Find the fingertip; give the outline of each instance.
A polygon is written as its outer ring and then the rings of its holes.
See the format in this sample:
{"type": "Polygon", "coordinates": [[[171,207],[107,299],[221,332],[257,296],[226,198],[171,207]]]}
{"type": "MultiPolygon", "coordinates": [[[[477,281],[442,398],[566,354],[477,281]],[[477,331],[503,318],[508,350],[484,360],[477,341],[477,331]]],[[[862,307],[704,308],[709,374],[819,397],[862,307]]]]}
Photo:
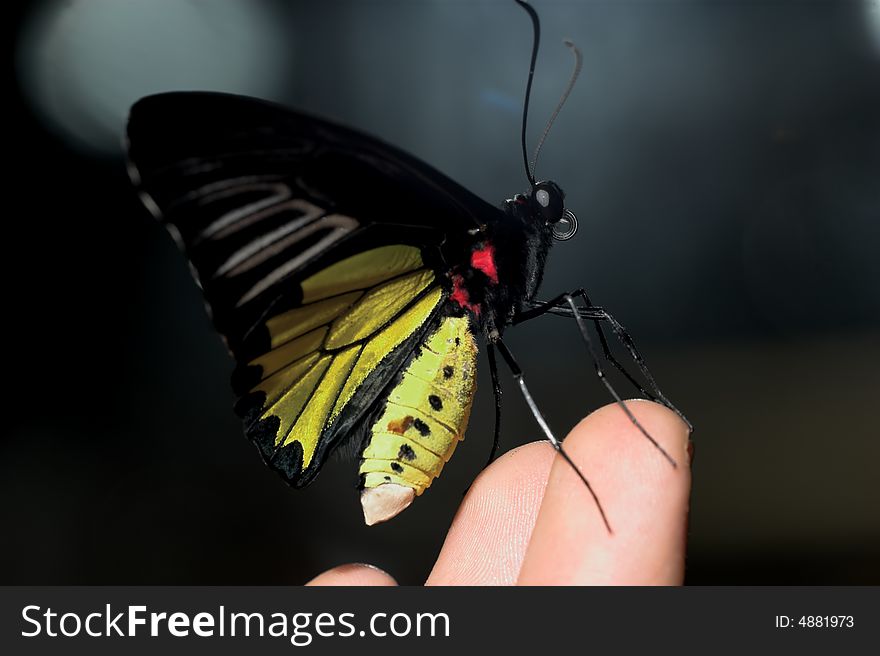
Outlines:
{"type": "Polygon", "coordinates": [[[453,521],[436,564],[427,582],[431,585],[510,585],[516,582],[541,503],[554,456],[554,451],[547,442],[534,442],[510,451],[501,456],[482,472],[473,483],[453,521]]]}
{"type": "Polygon", "coordinates": [[[384,587],[395,586],[398,584],[393,577],[382,570],[372,565],[359,563],[354,563],[337,566],[318,575],[305,585],[310,586],[379,586],[384,587]]]}
{"type": "Polygon", "coordinates": [[[658,403],[644,399],[631,399],[624,402],[632,418],[616,403],[605,405],[586,416],[574,427],[565,440],[565,449],[571,453],[597,450],[596,440],[601,441],[601,448],[604,453],[620,458],[635,459],[641,466],[662,469],[658,466],[664,462],[675,468],[689,466],[691,454],[690,430],[687,424],[672,410],[658,403]],[[589,448],[581,443],[587,439],[594,443],[589,448]],[[661,456],[658,460],[646,456],[661,456]],[[651,439],[656,441],[657,445],[652,444],[651,439]]]}
{"type": "Polygon", "coordinates": [[[683,576],[684,542],[690,484],[688,449],[689,431],[685,423],[669,409],[648,401],[627,401],[626,405],[636,420],[677,464],[672,465],[617,404],[608,405],[589,415],[574,428],[564,442],[564,448],[589,482],[604,510],[613,533],[609,534],[595,503],[576,473],[559,457],[554,464],[520,578],[522,584],[568,584],[615,583],[646,584],[679,583],[683,576]]]}

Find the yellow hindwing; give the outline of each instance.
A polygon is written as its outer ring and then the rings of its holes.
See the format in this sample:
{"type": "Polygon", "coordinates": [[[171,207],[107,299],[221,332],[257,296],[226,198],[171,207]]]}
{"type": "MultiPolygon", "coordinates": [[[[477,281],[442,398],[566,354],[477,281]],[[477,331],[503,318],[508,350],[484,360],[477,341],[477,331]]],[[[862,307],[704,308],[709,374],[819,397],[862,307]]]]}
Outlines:
{"type": "Polygon", "coordinates": [[[278,420],[274,441],[276,448],[298,443],[303,451],[302,469],[309,467],[325,430],[342,411],[366,379],[380,364],[384,358],[427,322],[444,298],[440,287],[431,288],[435,273],[425,268],[418,248],[398,245],[381,247],[357,254],[334,264],[302,281],[303,305],[270,318],[264,323],[270,335],[270,350],[250,361],[250,365],[261,367],[261,380],[251,390],[266,393],[259,417],[260,422],[275,416],[278,420]]]}

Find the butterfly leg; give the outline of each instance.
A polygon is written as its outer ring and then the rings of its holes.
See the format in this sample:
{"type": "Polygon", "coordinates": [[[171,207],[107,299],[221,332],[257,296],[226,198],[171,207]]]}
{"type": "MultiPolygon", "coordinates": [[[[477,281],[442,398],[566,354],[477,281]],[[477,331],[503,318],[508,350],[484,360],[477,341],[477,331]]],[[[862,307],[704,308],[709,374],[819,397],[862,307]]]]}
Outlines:
{"type": "MultiPolygon", "coordinates": [[[[651,400],[661,400],[668,405],[649,371],[635,348],[629,335],[615,319],[603,309],[592,304],[583,289],[579,289],[569,295],[574,296],[582,296],[588,307],[578,308],[582,317],[593,320],[599,337],[605,359],[615,367],[642,395],[651,400]],[[627,347],[631,356],[636,362],[646,379],[652,387],[653,393],[646,390],[623,366],[614,356],[610,349],[605,333],[602,327],[601,321],[609,321],[618,340],[627,347]]],[[[562,294],[550,301],[531,302],[531,309],[521,313],[516,316],[513,323],[517,324],[547,314],[551,314],[573,318],[573,313],[564,301],[566,294],[562,294]]]]}
{"type": "Polygon", "coordinates": [[[576,473],[588,490],[595,502],[602,519],[609,533],[613,533],[609,522],[599,499],[588,480],[578,467],[571,459],[559,440],[554,435],[547,422],[531,395],[526,384],[522,371],[508,348],[499,337],[494,342],[507,365],[529,409],[548,441],[557,452],[576,473]]]}
{"type": "MultiPolygon", "coordinates": [[[[685,423],[690,431],[694,431],[692,424],[662,392],[647,365],[643,357],[637,348],[633,339],[623,326],[606,309],[595,306],[589,298],[585,291],[581,288],[576,292],[584,301],[587,307],[578,309],[579,311],[595,309],[600,315],[601,319],[608,322],[616,338],[627,350],[653,392],[653,395],[646,395],[651,399],[660,402],[678,415],[685,423]]],[[[597,319],[594,323],[603,341],[603,345],[608,356],[608,349],[600,323],[597,319]]]]}
{"type": "MultiPolygon", "coordinates": [[[[583,289],[570,293],[565,293],[547,302],[540,303],[517,316],[513,323],[519,323],[544,314],[555,314],[572,317],[576,320],[580,334],[589,352],[597,376],[608,392],[630,420],[639,430],[670,463],[674,467],[678,466],[676,462],[662,446],[646,430],[626,405],[622,398],[608,379],[591,336],[584,321],[588,318],[598,325],[598,321],[609,321],[616,336],[628,349],[642,371],[644,362],[627,333],[613,317],[602,308],[591,304],[583,289]],[[574,300],[575,295],[583,298],[589,307],[578,307],[574,300]],[[621,332],[626,338],[621,337],[621,332]]],[[[657,395],[647,393],[611,354],[603,332],[599,329],[605,359],[615,365],[640,391],[653,400],[658,400],[683,418],[682,414],[663,396],[649,372],[646,378],[657,395]]],[[[643,371],[648,371],[645,365],[643,371]]]]}
{"type": "Polygon", "coordinates": [[[487,467],[495,460],[500,444],[500,434],[502,403],[502,390],[499,379],[497,363],[494,344],[490,342],[487,345],[487,353],[495,403],[495,415],[493,444],[488,461],[486,465],[487,467]]]}
{"type": "Polygon", "coordinates": [[[568,295],[582,298],[586,306],[572,310],[564,299],[567,294],[562,294],[551,301],[545,302],[540,301],[531,303],[531,309],[519,316],[513,323],[518,323],[547,313],[573,318],[576,312],[582,317],[593,321],[600,338],[605,358],[619,371],[648,399],[659,402],[675,412],[686,424],[690,431],[694,431],[692,424],[676,406],[663,394],[650,371],[643,357],[638,350],[632,338],[624,327],[605,309],[592,303],[585,291],[582,287],[568,295]],[[625,347],[651,389],[651,393],[647,392],[623,367],[614,357],[609,348],[602,326],[602,322],[607,322],[619,343],[625,347]]]}

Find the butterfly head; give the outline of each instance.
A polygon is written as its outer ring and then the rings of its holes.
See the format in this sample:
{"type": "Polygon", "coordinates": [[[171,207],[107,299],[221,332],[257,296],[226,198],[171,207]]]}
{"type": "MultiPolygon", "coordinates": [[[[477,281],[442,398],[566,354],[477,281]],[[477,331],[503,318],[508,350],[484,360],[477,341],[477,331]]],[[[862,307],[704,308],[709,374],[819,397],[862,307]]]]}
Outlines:
{"type": "Polygon", "coordinates": [[[570,239],[575,235],[578,226],[577,219],[573,212],[565,208],[564,203],[565,194],[557,184],[548,180],[535,183],[529,201],[533,216],[552,228],[552,236],[559,241],[564,241],[570,239]]]}

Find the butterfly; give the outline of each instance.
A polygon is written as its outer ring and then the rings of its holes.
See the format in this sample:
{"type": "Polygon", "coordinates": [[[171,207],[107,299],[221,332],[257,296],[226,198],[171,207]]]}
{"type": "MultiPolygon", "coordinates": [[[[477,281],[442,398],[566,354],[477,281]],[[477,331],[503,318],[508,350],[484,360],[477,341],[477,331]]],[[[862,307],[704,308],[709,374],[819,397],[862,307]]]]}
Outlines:
{"type": "MultiPolygon", "coordinates": [[[[495,454],[499,437],[500,393],[496,349],[507,363],[546,437],[567,460],[567,455],[544,420],[503,337],[506,327],[549,312],[575,318],[601,374],[598,355],[584,324],[591,320],[599,327],[603,356],[649,396],[667,403],[621,324],[579,290],[542,303],[535,299],[552,243],[572,237],[578,224],[556,182],[536,180],[525,160],[531,189],[494,207],[421,161],[392,146],[348,128],[258,99],[210,92],[173,92],[143,98],[132,107],[127,130],[130,175],[146,208],[168,228],[188,258],[215,325],[236,362],[232,383],[238,399],[235,409],[267,465],[294,487],[309,485],[333,451],[348,443],[359,453],[359,488],[367,525],[394,517],[435,481],[465,434],[475,392],[478,340],[485,339],[496,401],[495,454]],[[625,345],[652,388],[647,392],[610,354],[603,324],[625,345]]],[[[517,0],[531,15],[535,32],[531,67],[534,71],[539,29],[533,8],[517,0]]],[[[523,152],[531,76],[530,72],[523,121],[523,152]]],[[[601,376],[609,390],[629,415],[612,386],[601,376]]],[[[575,467],[606,519],[584,475],[575,467]]]]}

